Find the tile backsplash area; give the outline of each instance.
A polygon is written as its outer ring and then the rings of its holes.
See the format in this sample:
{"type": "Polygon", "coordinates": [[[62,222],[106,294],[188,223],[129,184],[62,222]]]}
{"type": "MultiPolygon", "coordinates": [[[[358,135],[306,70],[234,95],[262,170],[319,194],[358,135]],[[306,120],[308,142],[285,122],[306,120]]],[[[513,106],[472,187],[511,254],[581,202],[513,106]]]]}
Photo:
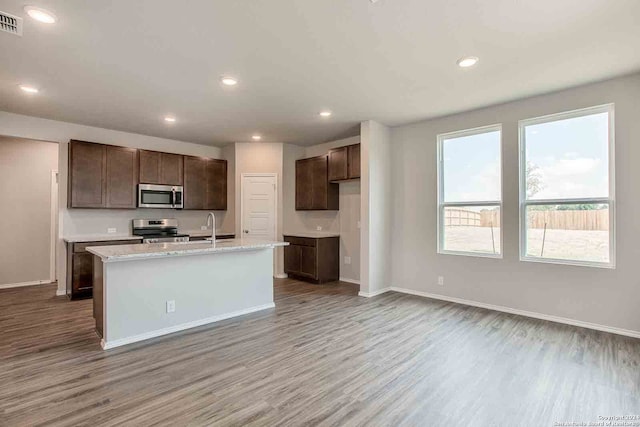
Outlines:
{"type": "MultiPolygon", "coordinates": [[[[178,218],[180,230],[197,230],[206,225],[208,211],[189,211],[154,209],[121,210],[91,209],[65,209],[61,213],[66,216],[64,236],[88,234],[107,234],[109,229],[116,229],[115,234],[126,234],[131,233],[131,219],[178,218]]],[[[233,233],[235,230],[219,230],[227,213],[226,211],[215,211],[216,221],[218,230],[233,233]]]]}

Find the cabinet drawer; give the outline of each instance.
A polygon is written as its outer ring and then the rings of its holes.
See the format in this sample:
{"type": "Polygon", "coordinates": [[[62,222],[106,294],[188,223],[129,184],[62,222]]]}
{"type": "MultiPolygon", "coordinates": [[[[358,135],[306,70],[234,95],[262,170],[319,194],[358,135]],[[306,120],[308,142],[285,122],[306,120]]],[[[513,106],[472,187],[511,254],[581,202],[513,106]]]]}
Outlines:
{"type": "Polygon", "coordinates": [[[139,240],[128,240],[106,241],[97,241],[91,242],[73,243],[73,253],[82,253],[87,252],[86,249],[87,247],[96,246],[106,246],[117,245],[136,244],[141,243],[141,239],[139,240]]]}
{"type": "Polygon", "coordinates": [[[289,242],[292,245],[306,246],[315,247],[317,246],[317,239],[289,236],[283,236],[285,242],[289,242]]]}

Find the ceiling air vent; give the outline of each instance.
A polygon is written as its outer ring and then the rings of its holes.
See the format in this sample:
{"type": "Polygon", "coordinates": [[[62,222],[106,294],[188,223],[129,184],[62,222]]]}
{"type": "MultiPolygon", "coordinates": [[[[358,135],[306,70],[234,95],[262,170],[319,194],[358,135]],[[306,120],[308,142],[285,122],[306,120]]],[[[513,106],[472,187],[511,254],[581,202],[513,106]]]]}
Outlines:
{"type": "Polygon", "coordinates": [[[4,12],[0,12],[0,31],[7,32],[18,36],[22,36],[23,24],[23,19],[4,12]]]}

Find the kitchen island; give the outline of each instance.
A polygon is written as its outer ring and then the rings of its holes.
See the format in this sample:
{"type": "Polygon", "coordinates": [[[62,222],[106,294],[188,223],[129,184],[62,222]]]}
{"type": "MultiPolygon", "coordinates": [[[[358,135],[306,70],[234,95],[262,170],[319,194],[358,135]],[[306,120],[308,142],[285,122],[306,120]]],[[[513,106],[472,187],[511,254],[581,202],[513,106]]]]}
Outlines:
{"type": "Polygon", "coordinates": [[[104,350],[136,342],[273,307],[273,248],[288,245],[284,242],[247,239],[230,239],[216,242],[215,248],[210,241],[202,242],[165,243],[88,247],[87,251],[94,254],[94,315],[97,333],[102,337],[101,345],[104,350]]]}

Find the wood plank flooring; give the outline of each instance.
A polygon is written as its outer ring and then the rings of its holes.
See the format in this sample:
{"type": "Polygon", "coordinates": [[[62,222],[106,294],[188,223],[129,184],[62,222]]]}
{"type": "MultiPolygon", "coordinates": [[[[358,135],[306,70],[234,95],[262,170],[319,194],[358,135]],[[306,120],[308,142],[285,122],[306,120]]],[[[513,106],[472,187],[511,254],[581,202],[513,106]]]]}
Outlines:
{"type": "Polygon", "coordinates": [[[640,415],[640,340],[392,292],[368,299],[357,296],[357,287],[343,283],[312,285],[292,280],[275,280],[276,308],[188,331],[103,352],[93,329],[90,300],[70,302],[54,295],[55,285],[0,290],[0,426],[46,425],[79,426],[213,425],[230,426],[316,425],[337,426],[551,426],[558,422],[597,422],[599,416],[640,415]]]}

